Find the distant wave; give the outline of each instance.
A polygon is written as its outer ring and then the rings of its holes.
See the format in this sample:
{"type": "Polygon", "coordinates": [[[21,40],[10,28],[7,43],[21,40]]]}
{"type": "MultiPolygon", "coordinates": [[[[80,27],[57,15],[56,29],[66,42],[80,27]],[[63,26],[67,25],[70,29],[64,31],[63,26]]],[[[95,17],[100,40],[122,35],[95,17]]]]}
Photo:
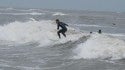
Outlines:
{"type": "Polygon", "coordinates": [[[121,37],[125,37],[125,34],[117,34],[105,33],[107,35],[116,36],[121,37]]]}
{"type": "Polygon", "coordinates": [[[114,28],[116,27],[108,26],[104,26],[96,25],[92,25],[88,24],[90,25],[86,24],[75,24],[73,25],[77,26],[90,27],[101,27],[110,28],[114,28]]]}
{"type": "Polygon", "coordinates": [[[90,27],[108,27],[113,28],[115,27],[107,26],[93,25],[83,24],[82,24],[74,24],[75,26],[79,26],[90,27]]]}
{"type": "Polygon", "coordinates": [[[67,15],[69,14],[65,14],[61,12],[56,12],[52,15],[55,16],[62,16],[67,15]]]}
{"type": "Polygon", "coordinates": [[[15,10],[15,9],[11,7],[10,8],[6,8],[3,10],[15,10]]]}
{"type": "Polygon", "coordinates": [[[75,24],[75,26],[81,26],[92,27],[104,27],[102,26],[96,25],[92,25],[82,24],[75,24]]]}
{"type": "Polygon", "coordinates": [[[12,15],[44,15],[46,13],[41,13],[34,12],[30,13],[0,13],[0,14],[4,14],[7,15],[5,14],[12,15]]]}
{"type": "Polygon", "coordinates": [[[0,8],[0,10],[7,11],[14,11],[19,10],[11,7],[9,8],[0,8]]]}

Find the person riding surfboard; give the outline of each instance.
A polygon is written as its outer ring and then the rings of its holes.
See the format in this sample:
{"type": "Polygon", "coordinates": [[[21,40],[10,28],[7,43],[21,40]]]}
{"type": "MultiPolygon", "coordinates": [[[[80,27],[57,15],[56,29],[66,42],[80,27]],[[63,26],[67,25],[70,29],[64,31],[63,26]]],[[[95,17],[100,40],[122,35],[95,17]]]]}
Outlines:
{"type": "Polygon", "coordinates": [[[60,38],[61,38],[60,34],[61,32],[63,36],[66,37],[65,31],[66,32],[67,31],[67,27],[65,26],[69,26],[68,25],[62,22],[61,23],[59,19],[56,19],[57,27],[57,31],[58,29],[57,33],[59,37],[60,38]],[[59,27],[61,27],[60,31],[59,28],[59,27]]]}

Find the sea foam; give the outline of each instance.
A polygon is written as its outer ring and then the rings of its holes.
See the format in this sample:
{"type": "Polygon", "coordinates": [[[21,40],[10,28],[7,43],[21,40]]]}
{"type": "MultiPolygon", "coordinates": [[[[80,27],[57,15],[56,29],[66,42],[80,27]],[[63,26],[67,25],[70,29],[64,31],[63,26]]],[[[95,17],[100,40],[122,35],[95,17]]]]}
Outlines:
{"type": "Polygon", "coordinates": [[[111,60],[118,59],[124,59],[125,57],[125,41],[123,40],[121,40],[117,38],[111,36],[100,34],[92,34],[88,40],[84,43],[79,44],[75,50],[73,51],[78,55],[74,57],[76,58],[80,58],[91,59],[98,59],[96,58],[103,59],[113,59],[111,60]]]}
{"type": "Polygon", "coordinates": [[[61,35],[62,38],[60,39],[58,38],[57,33],[57,26],[55,22],[51,20],[44,20],[38,21],[31,19],[30,21],[26,22],[22,22],[16,21],[6,25],[2,26],[0,26],[0,40],[8,41],[12,41],[18,43],[36,42],[39,42],[42,46],[54,44],[60,43],[64,43],[71,40],[71,41],[75,40],[79,40],[77,39],[82,36],[82,34],[78,32],[74,29],[70,27],[68,27],[67,36],[67,38],[65,38],[61,35]]]}

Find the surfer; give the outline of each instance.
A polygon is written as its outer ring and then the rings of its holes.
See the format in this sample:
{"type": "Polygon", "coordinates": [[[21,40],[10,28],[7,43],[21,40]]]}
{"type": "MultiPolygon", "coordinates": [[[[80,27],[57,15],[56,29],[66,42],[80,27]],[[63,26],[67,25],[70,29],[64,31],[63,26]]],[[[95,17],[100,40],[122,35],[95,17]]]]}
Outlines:
{"type": "Polygon", "coordinates": [[[59,19],[56,19],[57,26],[57,30],[59,30],[57,33],[59,37],[60,38],[61,38],[60,35],[61,32],[65,38],[66,36],[65,32],[67,31],[66,25],[67,27],[68,25],[62,22],[61,23],[59,19]],[[59,28],[59,27],[61,27],[60,31],[59,28]]]}

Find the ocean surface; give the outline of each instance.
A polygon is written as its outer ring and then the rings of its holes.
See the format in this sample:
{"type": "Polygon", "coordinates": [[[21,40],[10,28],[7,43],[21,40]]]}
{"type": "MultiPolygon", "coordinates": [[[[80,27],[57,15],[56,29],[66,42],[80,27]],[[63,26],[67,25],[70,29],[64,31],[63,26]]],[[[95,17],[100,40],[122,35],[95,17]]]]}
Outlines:
{"type": "Polygon", "coordinates": [[[12,8],[0,8],[0,70],[125,70],[125,13],[119,12],[89,11],[83,11],[63,10],[41,9],[32,9],[12,8]],[[57,26],[55,22],[57,18],[69,25],[68,27],[68,31],[66,33],[67,37],[66,38],[61,35],[61,39],[58,38],[57,33],[57,26]],[[98,30],[102,29],[102,34],[98,34],[98,30]],[[91,34],[89,33],[92,32],[91,34]]]}

